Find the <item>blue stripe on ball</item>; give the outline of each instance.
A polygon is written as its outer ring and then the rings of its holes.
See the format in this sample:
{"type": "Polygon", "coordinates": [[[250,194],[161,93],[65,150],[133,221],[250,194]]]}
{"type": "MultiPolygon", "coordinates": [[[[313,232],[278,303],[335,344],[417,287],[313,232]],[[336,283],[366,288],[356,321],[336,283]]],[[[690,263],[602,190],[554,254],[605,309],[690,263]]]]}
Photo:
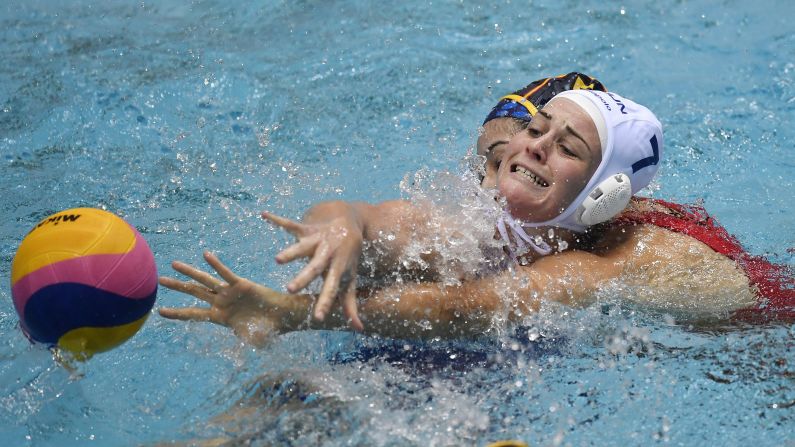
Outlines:
{"type": "Polygon", "coordinates": [[[157,288],[144,299],[133,299],[82,284],[74,283],[60,283],[45,287],[35,292],[27,302],[24,313],[25,325],[30,337],[36,341],[54,345],[66,332],[83,327],[113,327],[133,322],[147,314],[154,304],[157,288]]]}

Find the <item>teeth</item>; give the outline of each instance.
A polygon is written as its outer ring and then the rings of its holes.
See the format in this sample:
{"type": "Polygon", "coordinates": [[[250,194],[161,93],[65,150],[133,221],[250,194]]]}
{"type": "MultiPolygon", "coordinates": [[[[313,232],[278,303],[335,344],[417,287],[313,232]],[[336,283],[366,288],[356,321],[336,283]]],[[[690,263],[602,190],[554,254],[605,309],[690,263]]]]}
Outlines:
{"type": "Polygon", "coordinates": [[[541,179],[531,172],[523,167],[517,165],[516,172],[520,173],[526,176],[530,179],[536,184],[543,187],[549,187],[548,183],[541,179]]]}

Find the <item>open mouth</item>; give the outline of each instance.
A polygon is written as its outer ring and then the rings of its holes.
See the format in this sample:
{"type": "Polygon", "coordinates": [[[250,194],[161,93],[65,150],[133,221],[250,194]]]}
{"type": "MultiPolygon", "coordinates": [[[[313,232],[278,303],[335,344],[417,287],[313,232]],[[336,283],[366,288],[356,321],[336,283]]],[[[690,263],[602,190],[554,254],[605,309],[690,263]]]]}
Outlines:
{"type": "Polygon", "coordinates": [[[528,169],[518,165],[514,165],[512,168],[512,172],[516,172],[525,176],[532,181],[537,185],[541,187],[548,187],[549,183],[539,177],[528,169]]]}

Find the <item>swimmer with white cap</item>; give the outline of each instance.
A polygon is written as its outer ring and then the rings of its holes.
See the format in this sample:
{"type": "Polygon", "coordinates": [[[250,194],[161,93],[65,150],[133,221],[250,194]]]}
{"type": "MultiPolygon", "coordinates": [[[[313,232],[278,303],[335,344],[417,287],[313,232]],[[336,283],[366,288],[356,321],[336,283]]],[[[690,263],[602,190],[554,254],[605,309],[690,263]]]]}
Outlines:
{"type": "Polygon", "coordinates": [[[221,279],[181,262],[174,262],[173,268],[196,282],[161,277],[162,286],[205,300],[210,307],[162,308],[160,314],[170,319],[210,321],[230,327],[241,337],[252,344],[264,344],[275,334],[308,328],[339,329],[349,326],[360,331],[401,338],[471,337],[483,335],[508,313],[509,319],[518,321],[550,300],[572,306],[592,303],[604,288],[617,282],[636,289],[627,297],[681,318],[721,319],[758,302],[746,275],[731,258],[673,225],[661,224],[659,201],[633,201],[630,212],[648,217],[626,219],[621,213],[632,195],[649,184],[658,168],[664,144],[660,123],[648,109],[614,93],[594,91],[562,92],[536,113],[526,130],[515,135],[502,145],[493,182],[506,208],[494,229],[513,245],[525,243],[534,249],[526,263],[478,277],[440,278],[444,258],[436,250],[459,242],[467,221],[450,215],[441,225],[429,204],[398,200],[374,204],[331,201],[311,207],[301,223],[265,212],[262,217],[292,233],[298,240],[275,257],[280,264],[308,257],[308,263],[287,286],[287,294],[237,276],[216,257],[206,252],[205,259],[221,279]],[[400,278],[406,267],[404,254],[409,246],[416,251],[418,243],[428,249],[421,252],[422,264],[413,277],[362,289],[356,287],[358,274],[384,278],[400,278]],[[320,276],[324,282],[320,293],[298,293],[320,276]],[[372,270],[359,270],[361,264],[382,273],[373,276],[372,270]],[[363,263],[364,246],[372,247],[363,263]]]}
{"type": "Polygon", "coordinates": [[[558,94],[536,115],[526,130],[512,138],[505,149],[498,172],[497,189],[507,202],[507,209],[497,226],[502,236],[521,247],[527,244],[540,254],[549,254],[553,249],[545,239],[550,232],[532,231],[541,228],[559,228],[582,234],[590,226],[606,221],[621,212],[628,204],[633,195],[648,185],[658,170],[663,144],[662,125],[647,108],[614,93],[589,90],[569,90],[558,94]]]}

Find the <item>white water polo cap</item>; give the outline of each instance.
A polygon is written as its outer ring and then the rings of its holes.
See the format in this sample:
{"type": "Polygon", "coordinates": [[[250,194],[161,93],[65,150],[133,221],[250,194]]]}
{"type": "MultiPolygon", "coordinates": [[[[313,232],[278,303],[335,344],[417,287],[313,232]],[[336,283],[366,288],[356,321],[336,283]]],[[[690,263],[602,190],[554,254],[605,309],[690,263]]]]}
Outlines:
{"type": "Polygon", "coordinates": [[[657,172],[663,149],[662,126],[653,113],[645,107],[613,93],[590,90],[570,90],[557,94],[551,101],[564,98],[572,101],[581,107],[592,119],[597,129],[602,149],[602,161],[586,186],[569,206],[558,216],[545,222],[522,224],[529,227],[556,226],[583,233],[588,226],[606,221],[621,212],[628,204],[631,196],[648,185],[657,172]]]}

